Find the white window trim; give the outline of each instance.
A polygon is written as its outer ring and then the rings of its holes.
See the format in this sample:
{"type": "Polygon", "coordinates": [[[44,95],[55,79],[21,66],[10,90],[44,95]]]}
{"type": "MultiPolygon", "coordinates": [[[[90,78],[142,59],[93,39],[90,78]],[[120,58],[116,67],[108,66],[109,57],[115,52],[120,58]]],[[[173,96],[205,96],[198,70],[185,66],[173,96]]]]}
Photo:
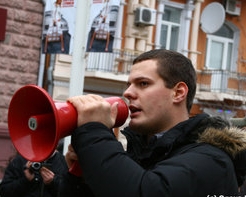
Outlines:
{"type": "Polygon", "coordinates": [[[187,4],[183,4],[175,2],[172,2],[164,0],[159,0],[158,4],[157,13],[157,17],[155,41],[155,48],[160,48],[161,46],[160,41],[160,37],[162,21],[162,16],[165,5],[176,8],[182,9],[181,15],[179,35],[178,42],[177,51],[184,54],[186,56],[188,56],[188,47],[189,39],[190,25],[192,17],[192,12],[194,9],[194,5],[187,2],[187,4]]]}
{"type": "MultiPolygon", "coordinates": [[[[205,62],[206,68],[207,68],[211,70],[216,70],[216,69],[210,66],[209,63],[210,58],[211,46],[212,41],[223,43],[224,47],[223,46],[222,64],[220,69],[222,70],[226,70],[227,56],[229,42],[230,43],[234,45],[233,39],[225,38],[226,37],[221,37],[213,35],[209,35],[208,33],[207,38],[207,53],[205,62]]],[[[231,60],[230,65],[232,65],[232,58],[231,60]]],[[[233,50],[231,56],[231,58],[233,54],[233,50]]]]}
{"type": "Polygon", "coordinates": [[[172,27],[179,27],[179,36],[180,34],[180,24],[171,22],[169,21],[164,21],[166,22],[162,21],[161,24],[162,25],[168,26],[166,27],[168,28],[167,35],[167,40],[170,42],[167,42],[167,44],[166,49],[170,49],[170,47],[171,41],[170,43],[172,31],[172,27]]]}

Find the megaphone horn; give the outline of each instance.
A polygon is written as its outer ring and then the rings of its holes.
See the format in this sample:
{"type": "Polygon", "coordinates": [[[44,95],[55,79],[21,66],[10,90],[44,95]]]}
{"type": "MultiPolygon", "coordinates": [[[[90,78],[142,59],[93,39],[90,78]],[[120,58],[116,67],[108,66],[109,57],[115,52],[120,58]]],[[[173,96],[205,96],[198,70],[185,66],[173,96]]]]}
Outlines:
{"type": "MultiPolygon", "coordinates": [[[[10,137],[17,151],[25,158],[30,161],[40,162],[49,158],[53,153],[57,146],[60,139],[69,135],[71,135],[72,131],[77,127],[77,110],[68,102],[55,102],[45,90],[35,85],[28,85],[19,89],[13,96],[10,103],[8,115],[8,124],[10,137]]],[[[118,113],[114,127],[119,127],[124,124],[128,116],[128,108],[125,102],[120,97],[109,97],[105,99],[111,104],[118,101],[118,113]]]]}

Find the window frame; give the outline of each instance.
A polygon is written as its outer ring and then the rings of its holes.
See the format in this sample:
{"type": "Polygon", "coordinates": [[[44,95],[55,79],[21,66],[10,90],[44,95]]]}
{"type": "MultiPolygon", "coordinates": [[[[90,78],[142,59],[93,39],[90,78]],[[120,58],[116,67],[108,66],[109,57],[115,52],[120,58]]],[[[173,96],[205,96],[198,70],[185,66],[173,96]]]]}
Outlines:
{"type": "MultiPolygon", "coordinates": [[[[228,54],[228,45],[231,44],[234,46],[234,40],[229,38],[218,36],[210,34],[208,34],[207,37],[207,45],[206,54],[205,64],[207,69],[212,70],[231,70],[230,67],[228,68],[227,64],[228,62],[228,58],[227,60],[228,54]],[[220,68],[215,68],[212,66],[210,66],[211,49],[212,42],[217,42],[222,43],[223,47],[222,56],[222,63],[220,66],[220,68]]],[[[233,46],[231,52],[230,57],[231,55],[230,63],[228,64],[232,65],[232,60],[233,48],[234,48],[233,46]]]]}
{"type": "MultiPolygon", "coordinates": [[[[192,13],[195,7],[193,4],[187,3],[185,4],[163,0],[159,0],[158,5],[157,19],[156,28],[155,48],[161,48],[161,41],[160,43],[161,33],[162,18],[165,8],[165,6],[168,6],[176,8],[181,10],[179,28],[179,32],[176,51],[188,56],[189,34],[190,36],[190,26],[192,18],[192,13]]],[[[166,39],[169,43],[171,42],[170,37],[166,39]]]]}
{"type": "MultiPolygon", "coordinates": [[[[222,70],[232,71],[233,72],[237,72],[237,64],[238,50],[239,46],[240,32],[239,28],[232,23],[228,21],[225,21],[223,25],[227,25],[227,27],[231,29],[233,33],[233,38],[228,38],[216,35],[211,34],[207,34],[206,36],[207,42],[206,51],[205,64],[205,68],[207,69],[214,70],[208,65],[209,61],[209,56],[211,51],[210,50],[208,45],[211,44],[211,39],[212,39],[224,42],[228,44],[231,40],[232,46],[231,59],[230,61],[229,68],[224,69],[225,67],[222,63],[222,70]]],[[[225,58],[227,62],[227,57],[223,56],[223,62],[225,58]]],[[[227,46],[228,48],[228,45],[227,46]]]]}

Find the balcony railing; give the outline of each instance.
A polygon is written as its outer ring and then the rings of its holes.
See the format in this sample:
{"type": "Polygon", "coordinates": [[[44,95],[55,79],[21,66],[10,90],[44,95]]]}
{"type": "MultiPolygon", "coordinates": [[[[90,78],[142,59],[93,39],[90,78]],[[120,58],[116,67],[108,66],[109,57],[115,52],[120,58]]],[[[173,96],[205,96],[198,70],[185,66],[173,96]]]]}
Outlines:
{"type": "Polygon", "coordinates": [[[203,70],[201,71],[197,71],[198,79],[198,90],[201,91],[213,92],[222,93],[226,93],[236,95],[245,96],[246,94],[246,73],[242,73],[232,72],[224,70],[203,70]]]}
{"type": "Polygon", "coordinates": [[[98,71],[114,73],[119,74],[117,73],[124,74],[129,74],[133,59],[139,54],[135,51],[115,49],[112,53],[92,52],[88,53],[87,56],[87,64],[86,71],[98,71]]]}
{"type": "MultiPolygon", "coordinates": [[[[197,79],[198,86],[197,91],[210,92],[225,93],[229,94],[234,95],[246,96],[246,73],[242,73],[232,72],[224,70],[197,70],[198,81],[197,79]]],[[[128,50],[122,50],[118,49],[113,51],[112,53],[93,52],[87,53],[87,62],[86,71],[99,71],[112,73],[119,74],[129,74],[132,64],[133,59],[139,55],[136,51],[128,50]]]]}

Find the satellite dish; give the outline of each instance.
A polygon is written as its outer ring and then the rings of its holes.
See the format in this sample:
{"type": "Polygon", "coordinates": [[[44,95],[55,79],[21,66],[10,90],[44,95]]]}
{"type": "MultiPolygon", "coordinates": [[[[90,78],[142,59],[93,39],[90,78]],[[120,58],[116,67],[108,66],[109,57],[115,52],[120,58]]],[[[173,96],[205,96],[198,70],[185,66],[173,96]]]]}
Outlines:
{"type": "Polygon", "coordinates": [[[225,10],[222,4],[221,4],[217,2],[214,2],[207,5],[202,12],[200,21],[201,29],[206,33],[211,34],[219,30],[223,24],[225,19],[225,10]]]}

